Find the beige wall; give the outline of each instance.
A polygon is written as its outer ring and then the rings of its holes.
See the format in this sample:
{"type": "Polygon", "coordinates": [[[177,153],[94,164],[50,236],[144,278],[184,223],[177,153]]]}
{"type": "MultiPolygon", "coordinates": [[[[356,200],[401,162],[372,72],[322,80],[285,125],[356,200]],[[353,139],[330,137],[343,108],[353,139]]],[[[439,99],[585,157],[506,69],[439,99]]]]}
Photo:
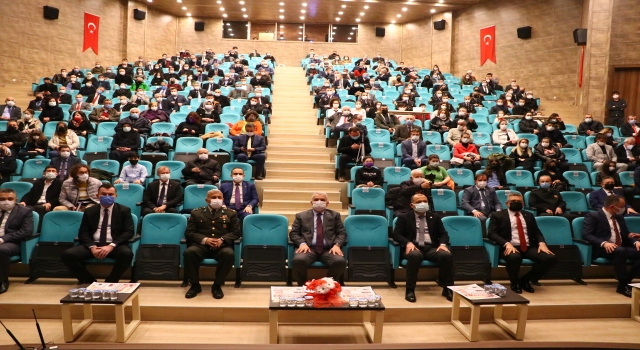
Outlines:
{"type": "Polygon", "coordinates": [[[146,59],[150,59],[154,60],[160,58],[163,53],[171,54],[175,52],[176,48],[176,38],[177,20],[174,16],[163,13],[148,7],[143,3],[132,1],[127,1],[127,30],[125,33],[126,43],[126,57],[131,61],[137,60],[138,56],[142,56],[146,59]],[[134,9],[138,9],[146,12],[146,16],[145,20],[134,20],[133,15],[134,9]]]}
{"type": "Polygon", "coordinates": [[[574,44],[572,33],[574,29],[581,27],[582,9],[582,0],[544,0],[520,2],[505,0],[494,0],[483,2],[469,9],[454,12],[453,27],[453,74],[460,75],[468,69],[472,69],[476,77],[483,77],[487,72],[491,72],[504,84],[515,77],[520,85],[532,90],[539,97],[546,100],[554,100],[573,103],[577,87],[578,77],[579,48],[574,44]],[[496,25],[496,65],[489,60],[480,68],[479,29],[491,25],[496,25]],[[517,27],[532,26],[532,38],[527,40],[517,38],[517,27]]]}
{"type": "Polygon", "coordinates": [[[640,64],[640,28],[637,23],[640,23],[640,1],[636,0],[614,0],[613,5],[613,19],[611,24],[610,63],[612,65],[636,65],[640,64]]]}

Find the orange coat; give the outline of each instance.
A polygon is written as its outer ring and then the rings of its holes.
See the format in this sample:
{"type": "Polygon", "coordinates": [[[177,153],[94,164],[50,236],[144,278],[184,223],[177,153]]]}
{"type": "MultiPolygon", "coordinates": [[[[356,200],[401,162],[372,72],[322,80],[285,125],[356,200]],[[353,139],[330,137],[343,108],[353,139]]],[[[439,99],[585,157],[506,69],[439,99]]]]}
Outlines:
{"type": "MultiPolygon", "coordinates": [[[[244,133],[243,128],[244,130],[244,127],[247,122],[245,120],[241,120],[238,122],[230,128],[230,134],[234,136],[237,136],[244,133]]],[[[255,134],[258,135],[262,136],[263,132],[262,130],[262,126],[260,122],[254,122],[255,128],[255,134]]]]}

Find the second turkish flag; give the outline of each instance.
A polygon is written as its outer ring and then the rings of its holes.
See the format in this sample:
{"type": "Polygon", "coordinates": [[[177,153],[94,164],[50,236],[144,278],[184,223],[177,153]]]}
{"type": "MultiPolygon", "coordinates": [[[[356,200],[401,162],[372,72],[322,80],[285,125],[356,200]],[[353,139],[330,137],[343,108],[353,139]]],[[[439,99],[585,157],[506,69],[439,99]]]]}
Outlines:
{"type": "Polygon", "coordinates": [[[480,63],[481,67],[488,59],[496,63],[495,40],[495,26],[491,26],[484,28],[480,29],[480,56],[481,54],[480,63]]]}
{"type": "Polygon", "coordinates": [[[90,48],[98,55],[99,24],[101,17],[85,12],[84,17],[84,37],[83,52],[90,48]]]}

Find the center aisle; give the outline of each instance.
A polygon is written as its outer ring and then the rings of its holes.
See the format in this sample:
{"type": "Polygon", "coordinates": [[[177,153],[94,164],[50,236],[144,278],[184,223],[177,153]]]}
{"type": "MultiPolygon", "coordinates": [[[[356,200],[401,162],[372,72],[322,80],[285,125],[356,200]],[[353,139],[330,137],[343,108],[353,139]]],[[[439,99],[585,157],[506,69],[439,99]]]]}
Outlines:
{"type": "Polygon", "coordinates": [[[296,213],[311,208],[310,202],[312,194],[317,191],[326,192],[329,197],[329,209],[339,211],[344,218],[347,214],[346,184],[338,182],[334,179],[335,164],[333,158],[336,152],[334,148],[325,148],[325,137],[317,123],[316,111],[312,107],[312,101],[303,71],[298,67],[276,67],[275,72],[275,80],[272,101],[274,106],[269,129],[266,166],[267,176],[264,180],[255,182],[261,198],[260,212],[285,215],[291,225],[296,213]]]}

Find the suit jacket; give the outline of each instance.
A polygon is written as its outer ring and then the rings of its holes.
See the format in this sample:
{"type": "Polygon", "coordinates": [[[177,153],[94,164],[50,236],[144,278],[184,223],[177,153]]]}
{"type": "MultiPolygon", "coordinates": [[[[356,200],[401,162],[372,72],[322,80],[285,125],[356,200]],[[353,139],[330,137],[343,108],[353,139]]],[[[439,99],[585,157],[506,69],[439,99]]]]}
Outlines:
{"type": "MultiPolygon", "coordinates": [[[[508,210],[502,210],[504,211],[495,212],[490,215],[490,222],[487,234],[488,234],[488,238],[492,240],[502,247],[512,239],[511,224],[508,210]]],[[[520,213],[526,224],[526,229],[529,240],[529,246],[536,246],[540,243],[544,243],[545,241],[544,237],[539,229],[534,216],[529,212],[522,210],[520,213]]]]}
{"type": "Polygon", "coordinates": [[[566,203],[563,201],[562,196],[558,190],[552,189],[544,190],[546,189],[535,189],[530,192],[529,202],[529,206],[536,209],[538,214],[546,213],[546,210],[550,210],[554,211],[558,208],[561,208],[564,213],[566,210],[566,203]]]}
{"type": "MultiPolygon", "coordinates": [[[[98,107],[94,109],[93,109],[89,115],[90,116],[88,116],[91,121],[98,122],[101,115],[105,110],[104,107],[98,107]]],[[[118,115],[118,111],[114,108],[110,108],[107,112],[108,117],[110,122],[111,121],[115,121],[116,122],[120,120],[120,116],[118,115]]]]}
{"type": "Polygon", "coordinates": [[[198,91],[200,94],[200,98],[204,99],[206,97],[207,91],[207,90],[201,88],[200,90],[193,89],[190,91],[188,96],[192,98],[198,98],[198,91]]]}
{"type": "MultiPolygon", "coordinates": [[[[611,237],[611,225],[604,211],[601,209],[597,211],[588,213],[585,217],[583,224],[583,239],[595,246],[600,247],[602,243],[608,241],[611,237]]],[[[624,219],[621,215],[614,215],[615,219],[617,223],[622,242],[622,246],[629,247],[634,247],[634,241],[628,237],[629,233],[629,230],[624,219]]]]}
{"type": "MultiPolygon", "coordinates": [[[[462,206],[469,215],[475,210],[480,211],[482,201],[479,190],[476,186],[472,186],[466,188],[463,193],[462,202],[462,206]]],[[[490,187],[485,187],[485,196],[489,204],[490,208],[485,207],[485,211],[492,212],[497,211],[501,211],[502,207],[494,188],[490,187]]]]}
{"type": "Polygon", "coordinates": [[[214,82],[213,84],[209,84],[208,82],[202,85],[202,89],[206,90],[205,91],[213,93],[215,90],[220,88],[220,85],[214,82]]]}
{"type": "Polygon", "coordinates": [[[189,102],[187,98],[181,95],[174,96],[170,95],[162,102],[166,102],[169,105],[171,109],[179,113],[181,107],[177,104],[180,103],[184,106],[189,105],[189,102]]]}
{"type": "Polygon", "coordinates": [[[225,78],[218,80],[218,84],[222,86],[235,86],[235,80],[231,78],[227,79],[223,79],[225,78]]]}
{"type": "Polygon", "coordinates": [[[33,218],[32,209],[16,204],[9,215],[5,224],[5,234],[1,239],[6,243],[12,243],[19,244],[19,243],[33,234],[33,218]]]}
{"type": "MultiPolygon", "coordinates": [[[[622,163],[628,164],[629,163],[629,159],[627,156],[627,154],[624,143],[620,143],[620,145],[616,146],[614,149],[614,153],[616,154],[617,158],[617,162],[622,163]]],[[[640,155],[640,146],[638,145],[634,145],[632,149],[630,151],[633,157],[637,159],[640,155]]]]}
{"type": "MultiPolygon", "coordinates": [[[[43,192],[45,184],[45,178],[40,178],[34,182],[32,187],[28,193],[23,196],[20,202],[24,202],[28,206],[35,206],[40,198],[43,192]]],[[[45,199],[46,203],[50,203],[52,207],[59,206],[59,197],[62,185],[62,181],[58,178],[52,180],[52,182],[48,188],[45,195],[45,199]]]]}
{"type": "Polygon", "coordinates": [[[388,130],[390,128],[394,128],[394,129],[400,125],[400,123],[395,115],[389,114],[388,116],[389,122],[387,123],[382,113],[376,113],[374,120],[374,125],[375,123],[376,128],[388,130]]]}
{"type": "MultiPolygon", "coordinates": [[[[578,134],[580,135],[587,136],[587,131],[589,130],[594,132],[599,133],[604,127],[602,123],[598,121],[592,121],[591,123],[587,123],[583,121],[579,124],[578,129],[578,134]]],[[[621,135],[627,137],[632,135],[633,130],[628,122],[621,126],[620,131],[621,135]],[[628,127],[629,133],[625,135],[625,127],[628,127]]]]}
{"type": "MultiPolygon", "coordinates": [[[[602,187],[600,189],[592,191],[589,195],[589,203],[591,207],[598,210],[603,208],[605,200],[609,196],[602,187]]],[[[611,191],[615,194],[624,197],[624,193],[622,189],[615,188],[611,191]]],[[[626,206],[628,208],[631,206],[627,203],[626,206]]]]}
{"type": "MultiPolygon", "coordinates": [[[[112,242],[118,246],[125,244],[134,236],[134,226],[130,208],[120,204],[113,204],[113,208],[110,222],[112,242]]],[[[88,248],[97,244],[93,237],[100,223],[100,211],[104,209],[101,205],[94,205],[85,209],[79,230],[78,237],[81,244],[88,248]]]]}
{"type": "MultiPolygon", "coordinates": [[[[413,158],[412,155],[413,149],[412,144],[413,140],[408,139],[402,142],[401,141],[402,158],[404,159],[409,158],[413,158]]],[[[417,145],[417,151],[418,159],[421,159],[426,157],[426,143],[423,141],[419,141],[417,145]]]]}
{"type": "Polygon", "coordinates": [[[233,246],[235,240],[241,237],[240,224],[235,211],[230,209],[222,208],[214,211],[208,206],[204,206],[193,210],[188,221],[187,227],[185,232],[185,236],[188,244],[201,244],[204,238],[223,238],[225,246],[233,246]]]}
{"type": "Polygon", "coordinates": [[[224,77],[224,73],[222,69],[218,68],[212,68],[212,69],[208,71],[207,75],[209,76],[207,77],[213,77],[217,76],[220,77],[224,77]]]}
{"type": "MultiPolygon", "coordinates": [[[[169,180],[167,189],[165,195],[167,208],[175,208],[183,202],[183,193],[179,181],[173,180],[169,180]]],[[[160,192],[160,180],[155,180],[149,184],[144,192],[143,199],[143,207],[153,209],[157,207],[157,202],[160,192]]]]}
{"type": "MultiPolygon", "coordinates": [[[[18,120],[22,118],[22,112],[20,107],[14,105],[13,107],[10,107],[10,118],[13,120],[18,120]]],[[[6,104],[2,104],[1,106],[0,104],[0,114],[1,116],[5,109],[7,107],[6,104]]]]}
{"type": "MultiPolygon", "coordinates": [[[[133,108],[137,108],[137,105],[134,103],[127,103],[126,105],[122,106],[122,112],[127,112],[129,111],[133,108]]],[[[116,112],[120,112],[121,110],[121,103],[118,103],[113,106],[113,109],[117,110],[116,111],[116,112]]]]}
{"type": "Polygon", "coordinates": [[[596,162],[601,162],[609,160],[617,161],[617,158],[613,150],[612,146],[605,144],[605,149],[606,153],[602,151],[602,149],[596,144],[598,143],[594,143],[587,146],[586,151],[587,156],[589,160],[596,162]]]}
{"type": "MultiPolygon", "coordinates": [[[[256,150],[251,154],[260,154],[265,152],[266,148],[264,137],[259,135],[253,135],[252,147],[256,150]]],[[[234,142],[233,147],[234,154],[247,153],[241,150],[242,147],[246,147],[248,141],[248,137],[246,134],[242,134],[237,136],[234,142]]]]}
{"type": "MultiPolygon", "coordinates": [[[[78,164],[82,162],[79,158],[72,155],[68,158],[67,171],[67,175],[68,173],[70,168],[77,164],[78,164]]],[[[62,162],[62,158],[58,157],[55,157],[51,159],[50,165],[55,166],[59,175],[61,167],[62,162]]]]}
{"type": "MultiPolygon", "coordinates": [[[[242,202],[240,210],[245,210],[243,209],[250,205],[254,207],[258,205],[259,199],[255,185],[253,183],[246,181],[242,181],[242,202]]],[[[220,184],[220,190],[223,193],[224,203],[228,208],[235,209],[235,203],[231,203],[231,199],[232,195],[235,190],[235,183],[232,181],[226,181],[220,184]]]]}
{"type": "MultiPolygon", "coordinates": [[[[85,102],[81,102],[80,105],[80,110],[78,111],[91,111],[93,107],[92,106],[90,103],[85,102]]],[[[75,103],[71,104],[71,106],[68,111],[70,115],[71,114],[75,112],[79,110],[77,108],[78,104],[76,101],[75,103]]]]}
{"type": "MultiPolygon", "coordinates": [[[[99,105],[103,105],[104,101],[106,98],[107,97],[101,94],[102,95],[99,95],[97,103],[99,105]]],[[[96,94],[93,94],[88,96],[85,102],[92,104],[92,103],[96,96],[96,94]]]]}
{"type": "MultiPolygon", "coordinates": [[[[392,237],[398,243],[405,248],[407,244],[415,242],[417,238],[416,215],[413,209],[405,214],[399,215],[396,222],[392,237]]],[[[448,245],[449,241],[449,236],[443,225],[440,215],[430,212],[425,212],[426,220],[430,238],[431,238],[432,246],[438,246],[442,244],[448,245]]]]}
{"type": "Polygon", "coordinates": [[[72,97],[70,94],[64,93],[66,94],[57,94],[55,97],[59,104],[72,104],[72,97]]]}
{"type": "MultiPolygon", "coordinates": [[[[304,242],[311,247],[315,229],[314,224],[314,219],[315,211],[311,209],[296,214],[289,236],[297,248],[304,242]]],[[[334,245],[341,247],[345,245],[347,240],[347,233],[344,227],[340,214],[332,210],[325,209],[323,213],[323,233],[325,241],[330,247],[334,245]]]]}

